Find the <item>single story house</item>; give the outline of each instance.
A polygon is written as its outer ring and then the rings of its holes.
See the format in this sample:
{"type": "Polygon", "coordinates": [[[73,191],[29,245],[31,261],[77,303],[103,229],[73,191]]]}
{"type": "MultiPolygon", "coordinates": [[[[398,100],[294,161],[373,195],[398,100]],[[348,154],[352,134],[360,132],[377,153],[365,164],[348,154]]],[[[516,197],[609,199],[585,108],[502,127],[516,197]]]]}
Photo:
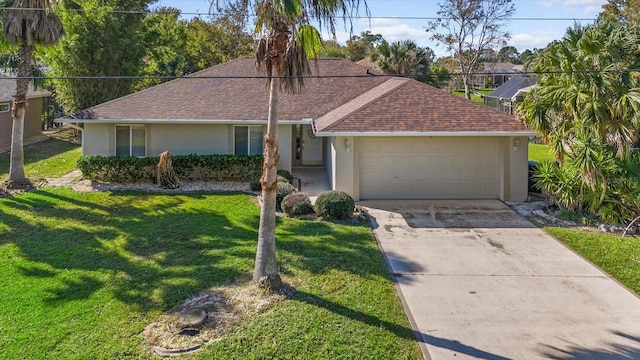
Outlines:
{"type": "MultiPolygon", "coordinates": [[[[0,76],[0,149],[11,145],[13,121],[11,114],[11,107],[16,88],[16,80],[8,77],[0,76]]],[[[35,89],[33,85],[30,85],[27,95],[28,105],[25,115],[24,124],[24,131],[23,138],[26,139],[40,134],[42,127],[43,99],[50,96],[50,92],[42,88],[35,89]]]]}
{"type": "Polygon", "coordinates": [[[537,83],[537,79],[534,77],[517,77],[508,80],[503,84],[490,93],[483,97],[484,103],[486,105],[508,113],[512,114],[517,103],[523,100],[523,91],[525,92],[537,83]]]}
{"type": "MultiPolygon", "coordinates": [[[[278,112],[279,168],[289,170],[295,167],[313,166],[325,168],[332,188],[346,191],[356,199],[482,199],[523,200],[527,198],[527,137],[536,133],[508,114],[467,100],[414,80],[378,74],[345,59],[320,59],[312,66],[316,75],[305,79],[306,91],[297,95],[281,95],[278,112]]],[[[84,155],[118,156],[157,156],[166,149],[173,154],[262,154],[268,109],[268,90],[265,79],[255,69],[253,58],[244,57],[84,110],[61,121],[82,125],[82,150],[84,155]]]]}

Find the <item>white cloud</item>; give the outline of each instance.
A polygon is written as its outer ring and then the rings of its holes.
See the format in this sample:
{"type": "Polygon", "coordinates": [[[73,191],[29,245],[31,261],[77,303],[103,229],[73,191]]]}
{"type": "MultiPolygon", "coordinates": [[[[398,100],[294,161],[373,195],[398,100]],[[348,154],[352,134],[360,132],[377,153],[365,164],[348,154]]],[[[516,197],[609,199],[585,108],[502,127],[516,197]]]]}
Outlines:
{"type": "Polygon", "coordinates": [[[509,39],[508,44],[517,48],[521,52],[527,49],[532,50],[536,48],[540,49],[546,47],[547,44],[554,40],[559,38],[559,36],[552,32],[538,32],[531,34],[521,33],[512,35],[510,41],[509,39]]]}
{"type": "Polygon", "coordinates": [[[583,9],[578,14],[585,15],[596,15],[602,11],[602,7],[608,0],[539,0],[538,2],[541,6],[545,7],[549,7],[556,6],[560,4],[567,10],[573,12],[578,11],[577,7],[582,7],[583,9]]]}
{"type": "MultiPolygon", "coordinates": [[[[370,31],[374,34],[381,34],[386,41],[391,42],[406,40],[412,40],[419,42],[427,37],[427,34],[423,28],[415,28],[397,19],[389,18],[382,19],[378,18],[370,19],[370,31]]],[[[369,29],[369,21],[365,21],[365,26],[369,29]]]]}

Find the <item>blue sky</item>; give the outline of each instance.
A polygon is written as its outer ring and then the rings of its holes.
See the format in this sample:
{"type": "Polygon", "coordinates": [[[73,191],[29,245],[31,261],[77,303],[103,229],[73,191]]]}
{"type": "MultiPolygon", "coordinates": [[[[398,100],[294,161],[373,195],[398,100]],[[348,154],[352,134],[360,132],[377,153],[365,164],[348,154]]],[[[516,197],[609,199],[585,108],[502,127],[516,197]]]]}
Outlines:
{"type": "MultiPolygon", "coordinates": [[[[520,51],[527,49],[542,48],[552,41],[560,38],[564,35],[566,28],[572,26],[574,19],[592,19],[597,16],[606,0],[514,0],[516,7],[516,12],[508,27],[512,37],[508,44],[516,47],[520,51]]],[[[439,0],[367,0],[371,13],[372,19],[366,19],[354,20],[354,34],[368,30],[374,33],[382,34],[387,41],[394,41],[410,39],[416,41],[422,46],[428,46],[434,50],[437,55],[446,55],[443,49],[438,47],[429,40],[429,36],[424,29],[429,19],[405,19],[401,17],[435,17],[438,8],[437,4],[439,0]]],[[[185,13],[207,13],[209,8],[209,0],[159,0],[155,6],[172,6],[180,9],[185,13]]],[[[337,29],[337,40],[343,44],[349,37],[349,32],[342,26],[337,29]]],[[[581,20],[577,22],[589,22],[581,20]]]]}

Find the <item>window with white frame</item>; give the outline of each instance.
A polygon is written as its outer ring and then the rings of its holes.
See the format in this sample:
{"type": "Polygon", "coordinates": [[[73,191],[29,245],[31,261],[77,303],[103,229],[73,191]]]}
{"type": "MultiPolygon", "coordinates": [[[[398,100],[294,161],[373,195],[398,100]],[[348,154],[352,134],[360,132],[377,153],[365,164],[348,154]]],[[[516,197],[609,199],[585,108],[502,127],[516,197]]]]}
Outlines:
{"type": "Polygon", "coordinates": [[[263,153],[264,147],[264,127],[260,125],[256,126],[234,126],[234,155],[259,155],[263,153]]]}
{"type": "Polygon", "coordinates": [[[117,125],[115,139],[116,137],[115,156],[129,156],[142,157],[146,156],[146,131],[144,126],[131,126],[117,125]]]}
{"type": "Polygon", "coordinates": [[[3,112],[8,112],[10,109],[10,103],[0,103],[0,113],[3,112]]]}

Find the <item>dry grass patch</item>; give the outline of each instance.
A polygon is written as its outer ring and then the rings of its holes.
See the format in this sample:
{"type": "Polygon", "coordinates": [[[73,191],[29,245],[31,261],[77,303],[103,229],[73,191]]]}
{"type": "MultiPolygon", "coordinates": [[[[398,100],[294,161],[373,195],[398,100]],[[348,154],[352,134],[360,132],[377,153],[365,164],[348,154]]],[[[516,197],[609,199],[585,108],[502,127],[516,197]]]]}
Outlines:
{"type": "Polygon", "coordinates": [[[150,347],[157,353],[162,355],[195,351],[203,345],[217,340],[233,329],[245,319],[249,319],[269,309],[275,304],[291,298],[295,293],[295,288],[286,284],[279,290],[275,292],[270,292],[257,286],[249,279],[244,281],[225,286],[216,287],[202,292],[196,296],[186,300],[181,304],[163,315],[157,321],[146,326],[142,334],[150,347]],[[180,318],[185,312],[193,309],[204,310],[206,317],[204,323],[196,328],[192,328],[184,325],[180,318]]]}

